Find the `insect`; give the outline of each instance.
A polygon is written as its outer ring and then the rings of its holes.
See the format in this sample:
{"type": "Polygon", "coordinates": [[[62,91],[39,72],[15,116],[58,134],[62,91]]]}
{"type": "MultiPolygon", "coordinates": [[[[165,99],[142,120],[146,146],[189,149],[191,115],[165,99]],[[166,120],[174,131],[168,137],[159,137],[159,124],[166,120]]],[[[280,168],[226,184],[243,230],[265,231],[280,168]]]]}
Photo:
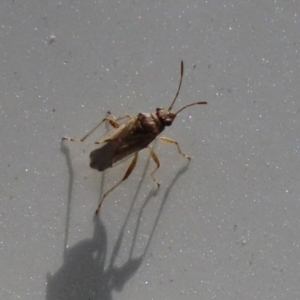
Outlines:
{"type": "Polygon", "coordinates": [[[178,97],[182,82],[184,70],[184,65],[182,60],[181,63],[180,80],[177,92],[173,101],[168,109],[161,108],[157,108],[155,113],[140,113],[135,117],[127,115],[122,117],[114,118],[109,111],[107,116],[84,136],[80,139],[62,138],[62,140],[79,141],[83,141],[105,122],[116,129],[108,137],[103,140],[96,141],[95,144],[103,144],[100,148],[93,150],[90,154],[90,167],[99,171],[103,171],[114,166],[130,156],[134,156],[123,178],[108,190],[104,194],[94,214],[98,214],[102,204],[107,195],[110,193],[129,177],[136,165],[138,158],[138,152],[146,147],[149,149],[150,155],[157,167],[152,171],[151,176],[153,180],[159,188],[160,184],[155,179],[154,174],[160,166],[159,160],[153,149],[149,145],[153,140],[158,139],[167,143],[176,145],[178,153],[190,160],[190,157],[183,153],[177,141],[166,137],[157,137],[164,130],[166,126],[171,126],[174,120],[179,113],[186,108],[195,105],[207,104],[207,102],[197,102],[189,104],[179,109],[176,113],[172,112],[173,105],[178,97]],[[127,122],[119,122],[127,119],[127,122]]]}

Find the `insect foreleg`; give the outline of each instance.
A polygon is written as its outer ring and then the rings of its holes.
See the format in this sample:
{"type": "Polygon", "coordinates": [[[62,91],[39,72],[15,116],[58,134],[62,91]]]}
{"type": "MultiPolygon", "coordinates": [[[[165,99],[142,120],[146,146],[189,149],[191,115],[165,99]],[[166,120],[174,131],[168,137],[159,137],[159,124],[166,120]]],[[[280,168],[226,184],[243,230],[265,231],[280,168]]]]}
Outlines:
{"type": "Polygon", "coordinates": [[[138,152],[135,152],[134,155],[134,157],[125,174],[123,178],[116,184],[105,193],[100,201],[100,202],[95,212],[96,216],[97,215],[106,196],[116,188],[124,181],[129,177],[133,170],[136,164],[138,157],[138,152]]]}
{"type": "Polygon", "coordinates": [[[172,139],[164,137],[158,137],[156,138],[166,143],[173,144],[175,144],[177,147],[179,153],[183,156],[190,160],[191,160],[191,158],[182,152],[178,143],[178,142],[172,139]]]}
{"type": "Polygon", "coordinates": [[[149,151],[152,158],[156,164],[157,167],[155,169],[151,174],[151,176],[153,180],[157,185],[159,188],[160,186],[160,185],[157,181],[154,176],[154,174],[160,166],[160,163],[158,158],[156,154],[153,149],[149,146],[148,147],[149,151]]]}

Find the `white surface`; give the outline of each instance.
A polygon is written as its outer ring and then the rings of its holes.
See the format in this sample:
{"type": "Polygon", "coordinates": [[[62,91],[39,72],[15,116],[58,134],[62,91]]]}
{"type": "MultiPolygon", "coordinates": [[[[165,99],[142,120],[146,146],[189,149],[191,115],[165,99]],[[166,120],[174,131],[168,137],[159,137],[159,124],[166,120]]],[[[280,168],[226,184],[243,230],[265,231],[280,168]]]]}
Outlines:
{"type": "Polygon", "coordinates": [[[8,300],[73,299],[299,299],[300,265],[300,230],[299,226],[300,204],[299,164],[300,58],[299,3],[290,1],[178,1],[71,1],[14,1],[0,2],[0,83],[1,173],[0,298],[8,300]],[[108,171],[101,189],[102,175],[90,169],[79,145],[70,143],[64,151],[59,150],[61,136],[80,137],[102,118],[107,110],[119,115],[154,111],[157,106],[169,106],[175,94],[179,79],[179,65],[183,58],[185,65],[185,75],[179,101],[174,110],[199,99],[208,101],[208,105],[186,109],[164,134],[179,141],[183,151],[194,158],[186,169],[186,160],[178,155],[175,147],[157,143],[156,150],[162,164],[156,178],[163,184],[156,195],[149,175],[154,166],[153,161],[147,166],[148,152],[143,151],[136,169],[126,183],[109,195],[104,203],[100,220],[93,222],[93,214],[102,193],[122,176],[128,162],[108,171]],[[141,211],[146,200],[148,205],[141,211]]]}

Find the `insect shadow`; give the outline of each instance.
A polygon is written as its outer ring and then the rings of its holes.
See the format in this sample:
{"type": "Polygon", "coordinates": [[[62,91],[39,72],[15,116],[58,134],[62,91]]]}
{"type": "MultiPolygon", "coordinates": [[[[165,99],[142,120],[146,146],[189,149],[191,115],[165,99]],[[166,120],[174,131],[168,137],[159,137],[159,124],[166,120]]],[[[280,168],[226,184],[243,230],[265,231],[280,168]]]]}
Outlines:
{"type": "MultiPolygon", "coordinates": [[[[65,247],[64,252],[63,264],[58,271],[52,275],[48,273],[46,277],[47,283],[46,300],[62,300],[66,299],[77,300],[87,299],[108,300],[112,300],[112,291],[121,291],[124,286],[140,267],[146,255],[153,237],[157,225],[170,191],[182,173],[186,171],[189,165],[186,165],[178,171],[165,193],[143,252],[138,256],[134,256],[134,250],[140,226],[140,221],[144,211],[151,198],[156,194],[156,188],[150,192],[140,208],[132,238],[131,246],[127,260],[118,268],[115,264],[116,260],[122,251],[122,243],[126,227],[129,221],[134,204],[135,204],[143,182],[150,159],[150,157],[145,166],[144,172],[142,175],[142,179],[139,183],[125,219],[114,245],[110,258],[107,258],[107,234],[106,229],[99,215],[94,217],[94,232],[92,237],[81,241],[68,249],[65,247]]],[[[67,241],[69,228],[69,216],[71,208],[72,193],[73,187],[73,170],[68,150],[66,147],[62,146],[61,150],[65,154],[69,172],[68,198],[66,224],[65,246],[67,245],[67,241]]],[[[99,194],[101,198],[102,190],[99,194]]]]}

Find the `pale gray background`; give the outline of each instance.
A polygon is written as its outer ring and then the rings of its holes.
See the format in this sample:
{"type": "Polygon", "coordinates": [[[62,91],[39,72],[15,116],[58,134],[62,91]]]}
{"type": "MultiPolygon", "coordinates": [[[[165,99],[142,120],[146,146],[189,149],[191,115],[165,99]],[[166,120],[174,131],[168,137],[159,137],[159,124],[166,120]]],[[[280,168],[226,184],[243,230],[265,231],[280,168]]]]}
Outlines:
{"type": "MultiPolygon", "coordinates": [[[[300,182],[300,140],[300,4],[296,1],[229,1],[170,1],[74,1],[6,0],[0,3],[0,119],[1,136],[0,165],[1,169],[0,298],[8,300],[102,299],[300,299],[300,182]],[[179,141],[183,150],[193,158],[189,166],[172,145],[156,143],[156,151],[162,164],[156,178],[163,184],[157,193],[149,175],[154,166],[146,150],[141,152],[138,166],[126,183],[109,195],[104,203],[100,220],[93,221],[93,214],[101,194],[123,175],[129,161],[107,172],[105,176],[89,168],[88,149],[94,138],[84,145],[69,142],[61,150],[60,141],[62,136],[81,137],[109,111],[119,115],[154,111],[157,106],[169,107],[178,86],[181,59],[185,64],[185,75],[180,96],[174,110],[194,101],[207,100],[209,105],[186,109],[164,134],[179,141]]],[[[105,125],[98,134],[105,132],[105,125]]]]}

